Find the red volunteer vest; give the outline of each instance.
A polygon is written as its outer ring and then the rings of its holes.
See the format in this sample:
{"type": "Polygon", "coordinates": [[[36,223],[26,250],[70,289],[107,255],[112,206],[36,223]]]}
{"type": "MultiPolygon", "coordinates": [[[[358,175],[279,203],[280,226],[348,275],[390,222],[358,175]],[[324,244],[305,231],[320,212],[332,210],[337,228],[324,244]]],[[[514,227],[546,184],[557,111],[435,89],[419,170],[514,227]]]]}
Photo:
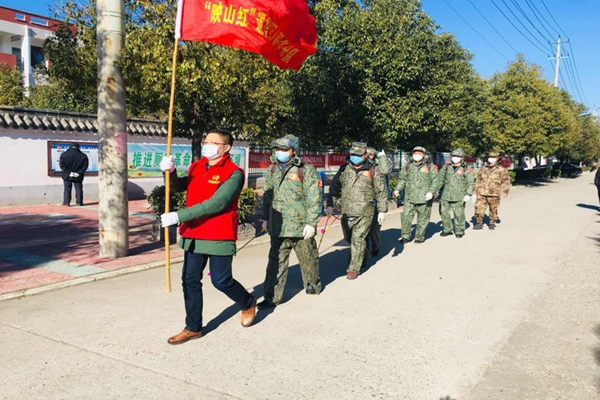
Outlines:
{"type": "MultiPolygon", "coordinates": [[[[219,187],[237,170],[243,171],[230,160],[230,155],[226,154],[217,164],[208,168],[208,159],[204,157],[192,164],[188,171],[188,182],[186,206],[191,207],[211,198],[219,187]]],[[[233,201],[219,214],[206,216],[182,223],[179,229],[180,234],[186,238],[221,241],[226,240],[237,240],[238,217],[237,215],[239,192],[233,201]]]]}

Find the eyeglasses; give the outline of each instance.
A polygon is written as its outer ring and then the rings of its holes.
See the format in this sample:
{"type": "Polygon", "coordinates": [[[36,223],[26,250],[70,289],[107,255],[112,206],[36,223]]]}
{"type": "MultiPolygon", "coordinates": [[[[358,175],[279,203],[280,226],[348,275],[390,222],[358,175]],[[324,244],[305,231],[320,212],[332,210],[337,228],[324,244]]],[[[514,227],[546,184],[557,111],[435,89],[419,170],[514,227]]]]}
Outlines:
{"type": "Polygon", "coordinates": [[[202,143],[203,146],[208,145],[227,145],[227,143],[223,143],[211,142],[205,142],[207,141],[203,142],[202,143]]]}

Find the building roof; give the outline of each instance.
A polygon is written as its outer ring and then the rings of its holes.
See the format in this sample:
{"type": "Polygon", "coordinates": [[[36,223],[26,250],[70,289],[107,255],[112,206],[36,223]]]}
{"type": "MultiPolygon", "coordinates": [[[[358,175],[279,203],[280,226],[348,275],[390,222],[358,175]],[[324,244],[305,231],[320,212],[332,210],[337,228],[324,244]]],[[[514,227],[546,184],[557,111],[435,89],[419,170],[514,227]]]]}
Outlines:
{"type": "MultiPolygon", "coordinates": [[[[19,130],[42,131],[53,131],[94,134],[98,133],[97,115],[61,111],[45,110],[17,107],[0,106],[0,128],[10,128],[19,130]]],[[[135,135],[153,136],[164,137],[167,135],[167,125],[166,121],[129,118],[127,121],[127,133],[135,135]]]]}

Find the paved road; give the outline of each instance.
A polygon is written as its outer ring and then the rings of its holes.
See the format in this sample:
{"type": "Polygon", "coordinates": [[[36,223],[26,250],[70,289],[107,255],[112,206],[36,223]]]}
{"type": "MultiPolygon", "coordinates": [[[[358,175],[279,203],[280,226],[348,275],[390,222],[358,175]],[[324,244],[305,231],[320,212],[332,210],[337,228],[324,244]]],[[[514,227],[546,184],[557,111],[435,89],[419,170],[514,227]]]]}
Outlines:
{"type": "MultiPolygon", "coordinates": [[[[178,347],[166,344],[166,338],[182,329],[183,309],[180,288],[168,295],[164,290],[164,271],[157,269],[0,303],[0,398],[101,399],[367,399],[596,399],[600,394],[600,222],[592,173],[579,178],[554,182],[538,187],[516,187],[500,207],[502,222],[496,231],[468,231],[463,240],[439,237],[437,225],[429,229],[434,235],[424,245],[399,245],[399,214],[390,215],[383,226],[384,255],[355,282],[343,279],[348,250],[337,227],[330,230],[323,241],[321,267],[325,290],[318,298],[302,293],[298,267],[293,267],[285,297],[288,301],[269,313],[259,313],[258,323],[247,330],[240,326],[239,317],[229,300],[209,285],[205,285],[207,336],[178,347]]],[[[246,287],[260,294],[266,259],[266,244],[245,248],[235,260],[235,274],[246,287]]]]}

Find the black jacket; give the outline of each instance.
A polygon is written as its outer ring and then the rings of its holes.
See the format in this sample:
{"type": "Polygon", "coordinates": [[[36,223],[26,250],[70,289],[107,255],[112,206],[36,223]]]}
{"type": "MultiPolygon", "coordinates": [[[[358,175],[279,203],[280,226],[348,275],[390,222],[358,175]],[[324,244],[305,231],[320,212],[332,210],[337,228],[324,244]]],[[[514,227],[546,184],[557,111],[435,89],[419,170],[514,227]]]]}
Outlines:
{"type": "Polygon", "coordinates": [[[596,172],[595,177],[595,178],[594,182],[596,186],[600,189],[600,166],[596,172]]]}
{"type": "Polygon", "coordinates": [[[71,147],[66,152],[62,153],[59,160],[59,164],[62,171],[61,175],[63,180],[76,181],[82,181],[84,177],[84,174],[88,168],[89,161],[87,156],[82,152],[78,149],[71,147]],[[79,174],[79,176],[75,178],[69,176],[71,172],[75,172],[79,174]]]}

